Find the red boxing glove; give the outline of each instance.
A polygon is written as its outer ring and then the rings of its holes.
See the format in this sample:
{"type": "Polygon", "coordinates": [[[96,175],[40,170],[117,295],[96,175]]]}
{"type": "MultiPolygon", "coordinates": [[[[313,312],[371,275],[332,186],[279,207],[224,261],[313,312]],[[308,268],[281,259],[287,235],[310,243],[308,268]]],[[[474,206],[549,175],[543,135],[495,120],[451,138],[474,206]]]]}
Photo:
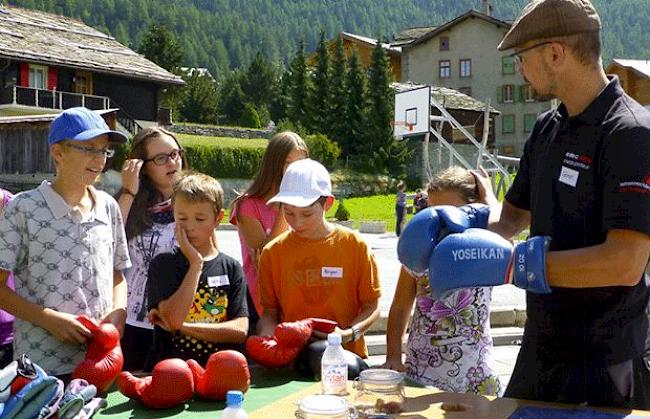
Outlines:
{"type": "Polygon", "coordinates": [[[247,339],[246,344],[247,354],[255,361],[263,366],[271,368],[278,368],[288,365],[295,360],[298,355],[308,342],[313,330],[311,320],[303,320],[301,321],[280,323],[276,326],[274,336],[270,337],[252,336],[247,339]]]}
{"type": "Polygon", "coordinates": [[[330,334],[328,333],[333,333],[338,325],[336,322],[328,319],[318,318],[308,318],[312,323],[313,330],[320,332],[330,334]]]}
{"type": "Polygon", "coordinates": [[[107,323],[98,324],[93,320],[84,315],[80,315],[76,319],[85,326],[93,335],[88,345],[85,358],[72,373],[72,379],[81,378],[86,380],[91,384],[95,385],[100,393],[106,392],[122,370],[124,360],[120,344],[120,336],[118,330],[113,324],[107,323]]]}
{"type": "Polygon", "coordinates": [[[239,352],[232,350],[224,350],[213,353],[209,358],[205,370],[194,360],[188,360],[187,363],[192,371],[198,395],[203,398],[215,400],[225,400],[227,392],[231,390],[238,390],[246,393],[250,383],[250,374],[245,356],[239,352]]]}
{"type": "Polygon", "coordinates": [[[123,372],[118,376],[117,385],[120,392],[127,397],[141,401],[147,408],[160,409],[170,408],[185,402],[193,397],[195,386],[192,371],[186,362],[177,358],[159,361],[154,368],[151,376],[140,378],[134,377],[130,372],[123,372]]]}

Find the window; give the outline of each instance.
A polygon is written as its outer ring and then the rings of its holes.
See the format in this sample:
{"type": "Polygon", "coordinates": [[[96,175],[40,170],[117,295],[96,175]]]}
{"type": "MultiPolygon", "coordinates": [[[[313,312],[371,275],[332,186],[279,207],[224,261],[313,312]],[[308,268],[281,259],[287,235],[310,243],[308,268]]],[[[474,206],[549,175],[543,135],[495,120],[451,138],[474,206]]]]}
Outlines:
{"type": "Polygon", "coordinates": [[[510,134],[515,132],[515,116],[513,115],[503,115],[502,120],[502,133],[505,134],[510,134]]]}
{"type": "Polygon", "coordinates": [[[440,51],[448,51],[449,49],[449,37],[440,37],[440,51]]]}
{"type": "Polygon", "coordinates": [[[471,59],[461,59],[459,62],[460,67],[459,72],[460,70],[460,77],[471,77],[471,59]]]}
{"type": "Polygon", "coordinates": [[[450,78],[451,76],[451,62],[448,60],[441,60],[439,63],[439,77],[442,78],[450,78]]]}
{"type": "Polygon", "coordinates": [[[29,64],[29,87],[33,88],[42,89],[47,89],[47,84],[48,68],[45,66],[29,64]]]}
{"type": "Polygon", "coordinates": [[[503,56],[502,59],[502,74],[506,75],[509,74],[515,74],[515,68],[514,57],[510,56],[503,56]]]}
{"type": "Polygon", "coordinates": [[[522,86],[523,92],[523,97],[525,102],[533,102],[535,101],[535,97],[534,90],[530,84],[527,84],[522,86]]]}
{"type": "Polygon", "coordinates": [[[534,126],[537,118],[537,114],[525,114],[524,117],[524,132],[532,132],[534,126]]]}
{"type": "Polygon", "coordinates": [[[515,87],[514,85],[507,84],[509,85],[503,85],[502,88],[502,99],[503,103],[514,103],[515,87]]]}
{"type": "Polygon", "coordinates": [[[461,87],[457,90],[462,93],[467,95],[470,96],[472,95],[472,87],[461,87]]]}

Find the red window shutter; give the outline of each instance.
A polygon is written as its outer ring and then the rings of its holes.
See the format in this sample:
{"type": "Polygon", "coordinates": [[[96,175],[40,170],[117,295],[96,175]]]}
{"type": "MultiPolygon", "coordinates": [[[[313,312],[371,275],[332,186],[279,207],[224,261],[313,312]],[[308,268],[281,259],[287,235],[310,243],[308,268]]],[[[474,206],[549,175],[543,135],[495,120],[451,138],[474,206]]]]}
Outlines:
{"type": "Polygon", "coordinates": [[[29,64],[25,63],[20,63],[19,72],[19,86],[25,87],[29,87],[29,64]]]}
{"type": "Polygon", "coordinates": [[[48,70],[48,76],[47,89],[50,90],[56,90],[57,88],[57,69],[53,67],[49,67],[48,70]]]}

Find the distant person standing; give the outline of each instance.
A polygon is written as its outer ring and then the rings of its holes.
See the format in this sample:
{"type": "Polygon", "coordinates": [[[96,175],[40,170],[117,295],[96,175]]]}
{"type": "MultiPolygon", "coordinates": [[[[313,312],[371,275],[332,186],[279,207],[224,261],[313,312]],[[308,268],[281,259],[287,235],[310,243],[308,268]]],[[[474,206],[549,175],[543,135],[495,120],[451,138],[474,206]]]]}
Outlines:
{"type": "Polygon", "coordinates": [[[405,192],[406,186],[404,182],[400,181],[397,186],[396,203],[395,209],[396,213],[396,234],[398,237],[400,236],[404,221],[406,210],[406,194],[405,192]]]}

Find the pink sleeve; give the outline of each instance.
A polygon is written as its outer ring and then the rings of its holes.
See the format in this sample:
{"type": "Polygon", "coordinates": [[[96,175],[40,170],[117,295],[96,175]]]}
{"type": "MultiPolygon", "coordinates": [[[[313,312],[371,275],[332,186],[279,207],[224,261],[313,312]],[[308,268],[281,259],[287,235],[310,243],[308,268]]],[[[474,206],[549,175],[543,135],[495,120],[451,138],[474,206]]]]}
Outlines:
{"type": "Polygon", "coordinates": [[[236,225],[238,216],[249,216],[257,219],[259,218],[258,199],[249,197],[244,197],[239,200],[235,204],[231,213],[230,220],[229,220],[231,224],[236,225]]]}

